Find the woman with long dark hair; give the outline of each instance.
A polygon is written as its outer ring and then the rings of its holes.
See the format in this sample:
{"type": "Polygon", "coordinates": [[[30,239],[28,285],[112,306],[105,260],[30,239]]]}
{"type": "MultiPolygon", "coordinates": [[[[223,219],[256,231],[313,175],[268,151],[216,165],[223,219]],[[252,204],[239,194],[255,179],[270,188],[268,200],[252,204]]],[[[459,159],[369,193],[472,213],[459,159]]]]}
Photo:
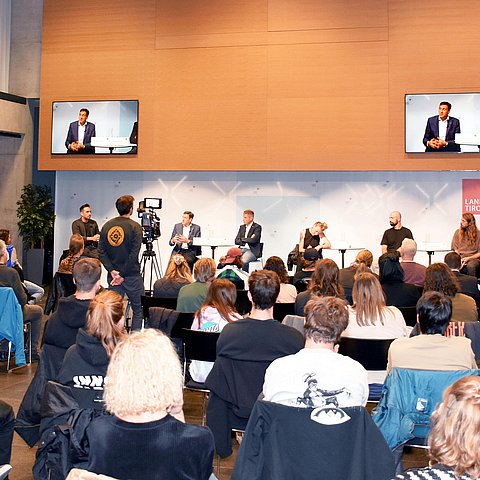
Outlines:
{"type": "Polygon", "coordinates": [[[276,303],[294,303],[297,296],[297,291],[294,285],[290,283],[290,278],[288,274],[287,270],[283,261],[279,256],[273,256],[269,257],[265,263],[264,268],[266,270],[274,271],[279,276],[280,282],[280,292],[277,298],[276,303]]]}

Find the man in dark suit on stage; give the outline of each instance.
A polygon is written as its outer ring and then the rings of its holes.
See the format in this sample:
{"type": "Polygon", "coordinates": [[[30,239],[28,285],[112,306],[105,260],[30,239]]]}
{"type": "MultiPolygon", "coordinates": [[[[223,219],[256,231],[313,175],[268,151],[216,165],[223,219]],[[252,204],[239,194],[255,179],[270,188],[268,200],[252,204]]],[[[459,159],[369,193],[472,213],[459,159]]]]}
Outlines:
{"type": "Polygon", "coordinates": [[[459,254],[455,252],[450,252],[445,255],[444,261],[454,274],[459,282],[460,286],[460,292],[473,298],[476,302],[478,307],[480,307],[480,294],[478,286],[478,279],[473,276],[460,273],[461,263],[461,258],[459,254]]]}
{"type": "Polygon", "coordinates": [[[193,272],[193,266],[197,260],[197,256],[201,254],[201,247],[193,245],[193,237],[201,237],[201,230],[200,226],[192,223],[194,215],[191,211],[184,211],[182,218],[182,222],[175,224],[169,243],[170,246],[173,246],[172,254],[179,253],[185,258],[191,269],[193,272]]]}
{"type": "Polygon", "coordinates": [[[79,112],[79,120],[71,123],[70,124],[65,144],[67,148],[67,153],[71,154],[75,153],[80,154],[95,154],[95,148],[91,144],[91,138],[96,136],[95,124],[86,121],[89,115],[89,110],[83,107],[79,112]]]}
{"type": "Polygon", "coordinates": [[[460,152],[460,145],[455,143],[455,134],[460,132],[460,123],[458,119],[450,116],[451,104],[444,101],[439,104],[438,115],[433,117],[428,118],[423,141],[426,148],[425,152],[460,152]]]}
{"type": "Polygon", "coordinates": [[[254,212],[251,210],[245,210],[243,213],[243,223],[239,228],[239,230],[235,239],[235,244],[239,246],[242,251],[243,270],[248,272],[248,264],[256,260],[262,255],[262,247],[260,243],[262,230],[262,226],[254,222],[254,212]]]}

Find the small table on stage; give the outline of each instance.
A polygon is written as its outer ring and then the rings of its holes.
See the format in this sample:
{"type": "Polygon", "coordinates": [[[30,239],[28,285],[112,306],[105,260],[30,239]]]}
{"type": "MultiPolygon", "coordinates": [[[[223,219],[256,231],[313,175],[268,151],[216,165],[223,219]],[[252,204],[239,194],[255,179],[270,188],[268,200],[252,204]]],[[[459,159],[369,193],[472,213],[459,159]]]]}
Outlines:
{"type": "Polygon", "coordinates": [[[447,248],[446,249],[444,245],[436,244],[424,244],[423,243],[422,248],[417,248],[417,252],[427,252],[429,259],[427,264],[431,265],[431,258],[437,251],[437,253],[444,252],[448,252],[452,251],[451,248],[447,248]]]}
{"type": "Polygon", "coordinates": [[[341,253],[342,257],[342,268],[344,268],[344,257],[347,250],[350,251],[357,251],[364,250],[365,247],[357,247],[343,246],[340,244],[335,245],[337,246],[333,246],[329,249],[333,250],[337,250],[341,253]]]}
{"type": "Polygon", "coordinates": [[[193,245],[198,246],[210,246],[212,253],[212,259],[215,259],[215,249],[218,247],[234,247],[235,245],[228,241],[224,238],[220,238],[194,237],[193,240],[193,245]]]}
{"type": "Polygon", "coordinates": [[[91,145],[94,147],[104,148],[108,148],[112,155],[114,148],[130,148],[138,146],[130,143],[129,137],[91,137],[91,145]]]}

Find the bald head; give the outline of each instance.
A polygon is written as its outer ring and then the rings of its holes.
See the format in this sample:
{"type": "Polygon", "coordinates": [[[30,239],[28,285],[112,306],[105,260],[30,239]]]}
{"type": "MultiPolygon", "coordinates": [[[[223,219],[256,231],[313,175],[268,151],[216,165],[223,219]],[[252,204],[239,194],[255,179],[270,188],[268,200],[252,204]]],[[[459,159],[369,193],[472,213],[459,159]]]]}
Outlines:
{"type": "Polygon", "coordinates": [[[392,211],[389,216],[389,222],[391,226],[398,229],[401,228],[401,213],[398,211],[392,211]]]}
{"type": "Polygon", "coordinates": [[[412,239],[405,238],[402,242],[400,249],[401,256],[403,260],[413,260],[415,255],[417,251],[417,246],[416,242],[412,239]]]}

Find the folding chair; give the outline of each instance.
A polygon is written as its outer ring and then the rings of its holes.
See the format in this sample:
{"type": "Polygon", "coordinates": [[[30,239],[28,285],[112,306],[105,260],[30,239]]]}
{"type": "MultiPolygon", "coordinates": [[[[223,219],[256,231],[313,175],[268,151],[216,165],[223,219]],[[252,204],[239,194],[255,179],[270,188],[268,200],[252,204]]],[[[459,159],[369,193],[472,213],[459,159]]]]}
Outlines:
{"type": "Polygon", "coordinates": [[[282,322],[286,315],[294,315],[295,313],[295,303],[275,303],[273,309],[274,319],[280,322],[282,322]]]}

